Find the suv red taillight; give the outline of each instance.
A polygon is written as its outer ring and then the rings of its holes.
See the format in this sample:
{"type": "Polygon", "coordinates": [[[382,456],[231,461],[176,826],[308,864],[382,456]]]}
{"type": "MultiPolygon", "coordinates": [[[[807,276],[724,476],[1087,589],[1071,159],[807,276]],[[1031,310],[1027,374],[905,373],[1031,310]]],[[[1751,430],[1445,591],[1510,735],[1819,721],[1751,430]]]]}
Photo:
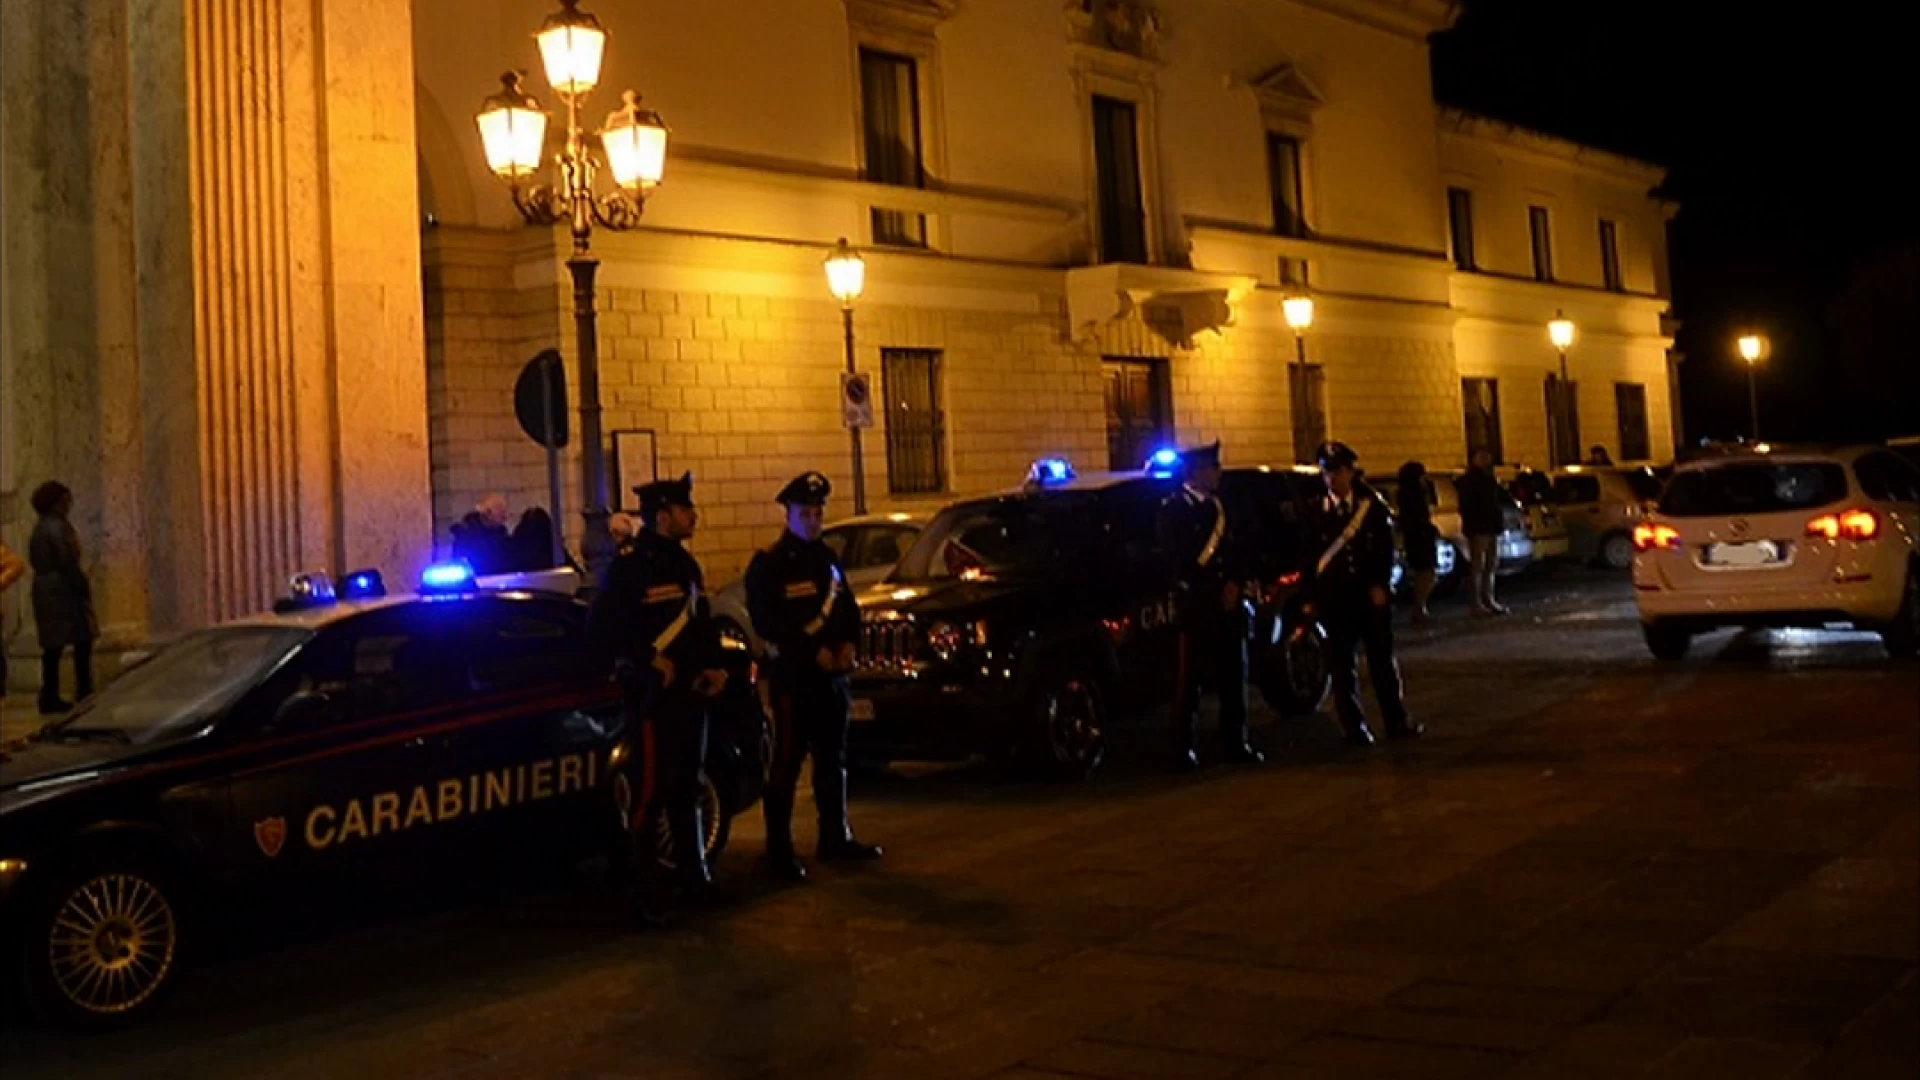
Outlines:
{"type": "Polygon", "coordinates": [[[1643,523],[1635,526],[1632,536],[1633,545],[1637,551],[1645,551],[1656,548],[1678,549],[1681,545],[1678,531],[1667,524],[1653,524],[1643,523]]]}
{"type": "Polygon", "coordinates": [[[1806,535],[1831,540],[1845,539],[1859,541],[1871,539],[1879,533],[1880,521],[1878,515],[1870,509],[1858,508],[1834,514],[1825,514],[1809,520],[1806,527],[1806,535]]]}

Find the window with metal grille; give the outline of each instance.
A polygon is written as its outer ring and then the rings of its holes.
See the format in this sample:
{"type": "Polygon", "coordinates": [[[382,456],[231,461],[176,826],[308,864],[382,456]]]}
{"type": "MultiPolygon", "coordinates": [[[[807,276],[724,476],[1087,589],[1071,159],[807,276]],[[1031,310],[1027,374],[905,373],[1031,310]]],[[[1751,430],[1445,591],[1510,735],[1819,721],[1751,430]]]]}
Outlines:
{"type": "Polygon", "coordinates": [[[1324,368],[1317,364],[1294,363],[1289,365],[1289,377],[1295,461],[1309,464],[1316,461],[1319,447],[1327,441],[1327,412],[1324,368]]]}
{"type": "Polygon", "coordinates": [[[886,397],[886,442],[890,493],[899,495],[939,493],[945,490],[944,447],[944,416],[939,403],[940,352],[934,350],[912,349],[882,349],[882,390],[886,397]]]}
{"type": "Polygon", "coordinates": [[[1451,254],[1455,267],[1460,270],[1469,271],[1476,269],[1473,225],[1472,194],[1470,190],[1451,186],[1448,190],[1448,202],[1451,254]]]}
{"type": "Polygon", "coordinates": [[[1504,452],[1497,380],[1488,378],[1466,378],[1461,381],[1466,442],[1469,458],[1475,450],[1483,448],[1490,452],[1495,464],[1504,463],[1504,452]]]}
{"type": "Polygon", "coordinates": [[[1554,281],[1552,258],[1549,212],[1546,208],[1532,205],[1529,209],[1529,221],[1534,279],[1542,281],[1554,281]]]}
{"type": "Polygon", "coordinates": [[[1651,457],[1646,390],[1644,384],[1617,383],[1615,387],[1620,444],[1620,455],[1622,461],[1642,461],[1651,457]]]}
{"type": "Polygon", "coordinates": [[[1101,255],[1102,261],[1144,264],[1147,260],[1144,198],[1138,146],[1139,139],[1135,106],[1128,102],[1096,95],[1092,100],[1101,255]]]}
{"type": "MultiPolygon", "coordinates": [[[[908,188],[925,187],[916,63],[912,58],[862,47],[860,57],[865,179],[875,183],[908,188]]],[[[874,207],[870,210],[874,243],[919,247],[926,246],[925,216],[904,211],[874,207]]]]}
{"type": "Polygon", "coordinates": [[[1548,423],[1551,464],[1556,467],[1580,463],[1582,459],[1577,397],[1578,383],[1572,379],[1563,383],[1556,374],[1548,374],[1545,384],[1545,400],[1548,423]]]}
{"type": "Polygon", "coordinates": [[[1624,291],[1618,251],[1618,232],[1616,223],[1602,218],[1599,222],[1599,235],[1601,251],[1604,288],[1612,291],[1624,291]]]}

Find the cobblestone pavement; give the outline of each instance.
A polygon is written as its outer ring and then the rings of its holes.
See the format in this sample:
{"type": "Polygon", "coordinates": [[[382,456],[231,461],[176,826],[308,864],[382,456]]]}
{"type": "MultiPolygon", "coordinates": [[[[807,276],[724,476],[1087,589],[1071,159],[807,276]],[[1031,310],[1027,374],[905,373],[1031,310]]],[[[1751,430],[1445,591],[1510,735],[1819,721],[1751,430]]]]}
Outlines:
{"type": "Polygon", "coordinates": [[[7,1076],[245,1076],[1046,1077],[1914,1077],[1920,1054],[1920,670],[1887,664],[1870,638],[1841,634],[1716,635],[1678,667],[1646,658],[1623,585],[1580,577],[1531,596],[1512,619],[1448,622],[1405,642],[1406,676],[1428,740],[1361,753],[1339,748],[1330,721],[1264,727],[1269,766],[1180,777],[1160,773],[1147,732],[1121,745],[1110,772],[1084,787],[1049,787],[986,767],[896,770],[857,788],[856,824],[890,851],[878,867],[817,872],[812,886],[774,891],[752,877],[760,830],[743,822],[721,872],[738,890],[733,903],[660,935],[629,931],[595,881],[478,897],[298,942],[263,945],[200,970],[152,1025],[88,1041],[10,1027],[0,1048],[7,1076]]]}

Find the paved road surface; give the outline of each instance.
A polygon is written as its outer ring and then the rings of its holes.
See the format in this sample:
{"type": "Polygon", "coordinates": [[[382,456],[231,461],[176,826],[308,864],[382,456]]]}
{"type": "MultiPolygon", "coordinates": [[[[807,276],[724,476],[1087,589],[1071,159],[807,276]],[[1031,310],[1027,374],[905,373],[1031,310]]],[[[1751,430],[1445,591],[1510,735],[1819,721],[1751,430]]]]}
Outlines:
{"type": "Polygon", "coordinates": [[[1363,754],[1339,748],[1330,721],[1263,729],[1273,764],[1184,778],[1160,774],[1144,736],[1122,746],[1110,772],[1083,788],[1050,788],[984,767],[908,770],[869,780],[857,793],[856,824],[890,849],[880,867],[818,874],[812,887],[772,891],[750,877],[760,830],[744,825],[722,871],[741,886],[736,903],[660,936],[628,932],[594,881],[487,895],[302,941],[261,946],[202,970],[151,1026],[88,1042],[11,1027],[0,1046],[7,1077],[176,1076],[1116,1077],[1903,1077],[1920,1067],[1920,670],[1887,664],[1863,635],[1717,635],[1673,668],[1646,658],[1622,584],[1583,579],[1526,597],[1522,615],[1477,623],[1456,617],[1405,644],[1412,699],[1432,738],[1363,754]]]}

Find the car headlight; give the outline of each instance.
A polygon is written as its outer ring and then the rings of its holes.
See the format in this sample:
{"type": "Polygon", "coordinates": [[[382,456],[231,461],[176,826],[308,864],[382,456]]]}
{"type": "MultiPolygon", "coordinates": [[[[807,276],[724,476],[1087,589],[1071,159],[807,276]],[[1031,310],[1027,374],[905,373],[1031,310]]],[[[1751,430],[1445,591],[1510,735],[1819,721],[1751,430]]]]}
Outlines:
{"type": "Polygon", "coordinates": [[[927,643],[932,652],[941,660],[950,662],[969,646],[985,645],[985,627],[983,623],[955,623],[943,620],[932,623],[927,630],[927,643]]]}

